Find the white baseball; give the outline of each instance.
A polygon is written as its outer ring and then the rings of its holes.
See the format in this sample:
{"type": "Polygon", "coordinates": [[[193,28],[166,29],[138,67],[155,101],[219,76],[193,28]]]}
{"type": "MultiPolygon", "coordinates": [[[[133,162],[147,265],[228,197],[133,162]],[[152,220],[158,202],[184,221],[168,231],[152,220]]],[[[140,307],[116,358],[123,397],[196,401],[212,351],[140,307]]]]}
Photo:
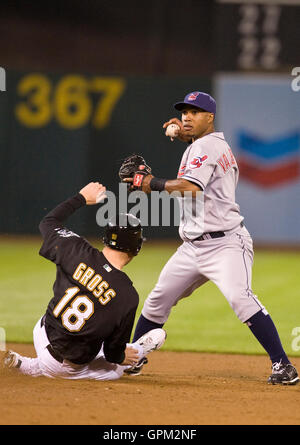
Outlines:
{"type": "Polygon", "coordinates": [[[180,127],[176,124],[170,124],[166,129],[165,135],[170,137],[173,138],[177,137],[178,133],[178,132],[180,129],[180,127]]]}

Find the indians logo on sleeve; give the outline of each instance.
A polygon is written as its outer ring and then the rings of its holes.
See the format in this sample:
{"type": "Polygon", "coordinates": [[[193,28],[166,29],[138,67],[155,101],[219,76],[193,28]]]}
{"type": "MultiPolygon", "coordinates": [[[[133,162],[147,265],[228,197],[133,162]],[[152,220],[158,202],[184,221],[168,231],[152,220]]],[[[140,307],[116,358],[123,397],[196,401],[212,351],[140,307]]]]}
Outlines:
{"type": "Polygon", "coordinates": [[[201,156],[195,157],[193,158],[189,165],[190,168],[193,169],[201,167],[203,163],[208,157],[207,155],[203,155],[205,156],[201,156]]]}

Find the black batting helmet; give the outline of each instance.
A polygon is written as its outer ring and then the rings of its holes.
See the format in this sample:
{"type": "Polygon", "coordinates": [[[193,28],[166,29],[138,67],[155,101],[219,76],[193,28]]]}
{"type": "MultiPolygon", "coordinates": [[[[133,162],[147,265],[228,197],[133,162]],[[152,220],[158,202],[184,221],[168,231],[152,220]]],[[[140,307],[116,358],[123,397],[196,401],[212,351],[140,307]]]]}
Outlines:
{"type": "Polygon", "coordinates": [[[103,239],[104,244],[110,248],[124,252],[130,253],[135,256],[140,251],[143,242],[142,229],[141,225],[140,220],[131,214],[121,213],[110,220],[108,224],[105,229],[105,233],[103,239]]]}

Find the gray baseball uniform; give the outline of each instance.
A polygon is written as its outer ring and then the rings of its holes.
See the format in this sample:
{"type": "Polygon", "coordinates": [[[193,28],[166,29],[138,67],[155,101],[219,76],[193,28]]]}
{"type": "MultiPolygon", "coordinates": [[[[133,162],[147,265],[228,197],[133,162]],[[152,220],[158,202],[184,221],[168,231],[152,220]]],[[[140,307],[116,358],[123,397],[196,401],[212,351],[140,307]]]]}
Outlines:
{"type": "Polygon", "coordinates": [[[237,185],[239,172],[237,164],[231,149],[224,139],[223,133],[213,132],[197,140],[188,147],[183,155],[178,174],[178,178],[182,178],[192,182],[199,186],[204,192],[198,192],[198,197],[193,199],[186,197],[179,198],[181,213],[179,232],[183,242],[176,252],[165,265],[154,288],[146,300],[142,312],[143,316],[156,323],[165,323],[173,306],[182,298],[189,296],[193,291],[209,280],[215,283],[224,295],[240,320],[244,322],[260,310],[267,311],[252,291],[251,284],[253,257],[253,245],[251,237],[244,225],[239,206],[235,201],[235,190],[237,185]],[[197,239],[202,236],[201,240],[197,239]]]}
{"type": "MultiPolygon", "coordinates": [[[[233,229],[239,226],[243,219],[240,213],[240,209],[238,205],[235,201],[235,190],[238,180],[239,173],[236,161],[230,148],[224,139],[223,133],[219,132],[213,132],[197,140],[187,148],[183,155],[178,173],[178,177],[188,180],[196,184],[204,191],[204,197],[201,192],[199,199],[204,198],[204,212],[199,215],[189,211],[190,219],[185,218],[185,215],[181,214],[180,235],[184,241],[191,240],[203,233],[218,231],[225,231],[233,229]],[[204,215],[203,230],[195,235],[189,228],[198,224],[200,215],[204,215]]],[[[201,210],[201,203],[198,209],[201,210]]]]}

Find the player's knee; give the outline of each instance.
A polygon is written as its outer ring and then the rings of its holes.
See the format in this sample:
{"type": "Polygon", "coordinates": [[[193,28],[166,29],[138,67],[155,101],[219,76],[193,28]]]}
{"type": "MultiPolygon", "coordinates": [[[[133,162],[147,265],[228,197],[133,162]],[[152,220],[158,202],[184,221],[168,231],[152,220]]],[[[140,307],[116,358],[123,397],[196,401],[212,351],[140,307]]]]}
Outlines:
{"type": "Polygon", "coordinates": [[[142,311],[142,315],[148,320],[153,323],[162,324],[164,324],[168,318],[168,317],[170,313],[170,309],[166,310],[159,310],[159,308],[155,309],[151,308],[151,306],[144,306],[142,311]]]}
{"type": "Polygon", "coordinates": [[[245,322],[249,314],[253,314],[257,308],[258,304],[258,300],[247,290],[243,291],[231,293],[227,298],[228,302],[238,318],[241,322],[245,322]]]}

